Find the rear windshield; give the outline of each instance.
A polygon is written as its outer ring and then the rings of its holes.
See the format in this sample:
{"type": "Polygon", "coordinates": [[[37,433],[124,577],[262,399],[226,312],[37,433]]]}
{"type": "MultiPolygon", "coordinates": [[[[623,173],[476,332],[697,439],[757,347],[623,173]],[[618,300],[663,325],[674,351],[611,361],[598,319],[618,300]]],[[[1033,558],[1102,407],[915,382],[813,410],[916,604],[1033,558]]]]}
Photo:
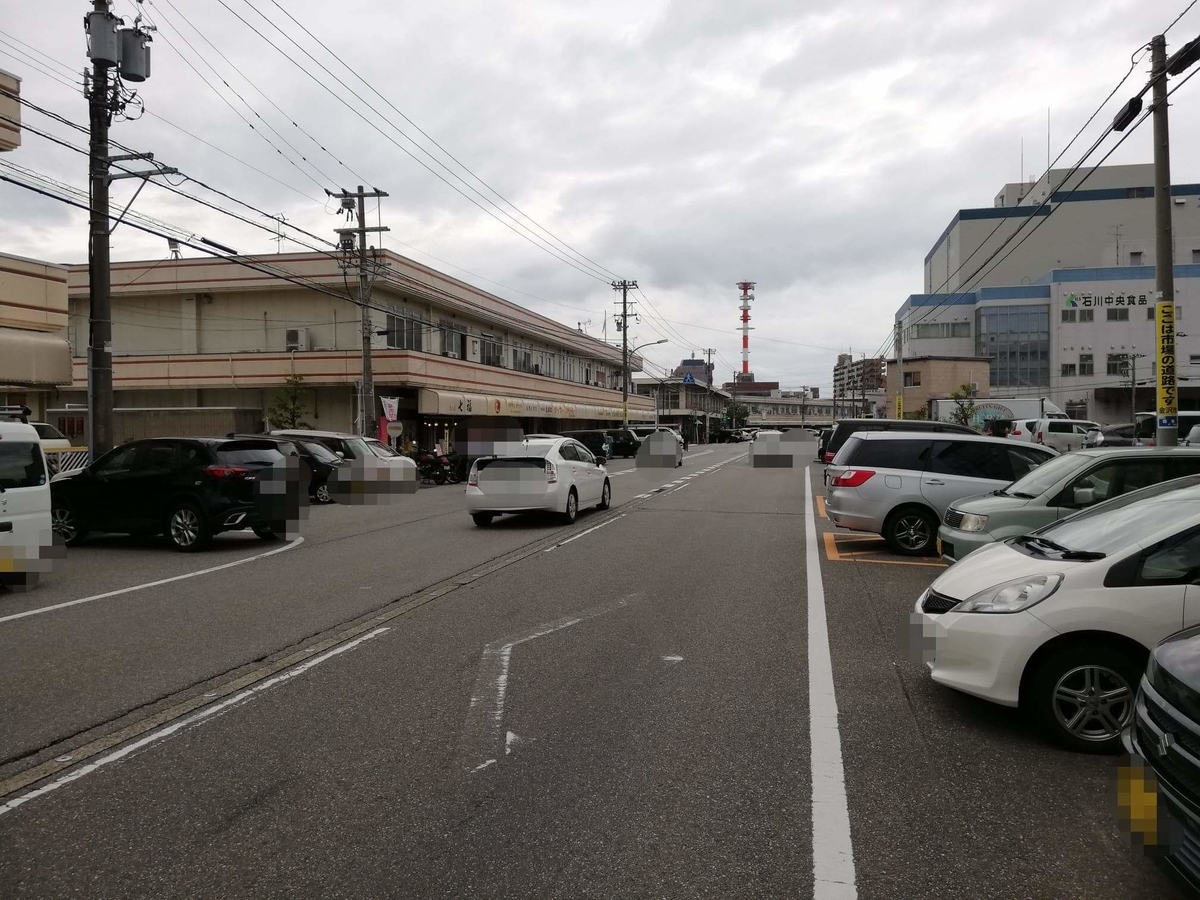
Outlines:
{"type": "Polygon", "coordinates": [[[31,442],[0,441],[0,489],[6,490],[18,488],[34,487],[46,484],[46,472],[39,443],[31,442]]]}
{"type": "Polygon", "coordinates": [[[66,440],[66,437],[59,430],[48,424],[44,423],[31,423],[41,439],[48,440],[66,440]]]}
{"type": "Polygon", "coordinates": [[[276,444],[263,442],[229,442],[216,448],[216,455],[219,462],[228,465],[272,465],[284,459],[284,455],[276,444]]]}

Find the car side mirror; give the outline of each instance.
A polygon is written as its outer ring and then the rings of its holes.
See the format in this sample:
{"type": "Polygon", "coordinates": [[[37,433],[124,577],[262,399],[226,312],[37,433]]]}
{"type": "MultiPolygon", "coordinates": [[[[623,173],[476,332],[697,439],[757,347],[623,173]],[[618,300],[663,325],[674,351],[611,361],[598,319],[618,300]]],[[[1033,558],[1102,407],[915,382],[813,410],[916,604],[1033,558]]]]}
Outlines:
{"type": "Polygon", "coordinates": [[[345,459],[345,454],[341,451],[335,451],[335,455],[339,458],[341,459],[345,459]]]}
{"type": "Polygon", "coordinates": [[[1085,506],[1092,505],[1095,501],[1095,489],[1091,487],[1085,488],[1075,488],[1073,492],[1073,501],[1076,506],[1085,506]]]}
{"type": "Polygon", "coordinates": [[[597,466],[601,466],[606,465],[607,459],[604,455],[600,455],[595,458],[597,466]]]}

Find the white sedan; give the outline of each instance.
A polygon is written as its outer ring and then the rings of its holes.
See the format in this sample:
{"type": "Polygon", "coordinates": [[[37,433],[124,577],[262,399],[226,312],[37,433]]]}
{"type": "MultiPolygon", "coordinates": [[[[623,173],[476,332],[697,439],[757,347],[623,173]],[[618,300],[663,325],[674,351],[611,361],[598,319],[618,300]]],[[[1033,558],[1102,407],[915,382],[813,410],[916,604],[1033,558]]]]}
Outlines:
{"type": "Polygon", "coordinates": [[[611,486],[604,458],[595,456],[580,443],[570,438],[552,437],[525,440],[505,454],[480,458],[472,465],[467,482],[466,495],[467,510],[477,526],[486,526],[499,514],[547,511],[560,514],[567,523],[574,522],[580,508],[594,506],[601,510],[609,508],[611,501],[611,486]]]}
{"type": "Polygon", "coordinates": [[[979,548],[946,571],[919,597],[911,621],[913,643],[936,682],[996,703],[1025,709],[1059,744],[1088,753],[1117,751],[1122,729],[1133,720],[1136,691],[1150,648],[1170,634],[1200,623],[1200,476],[1189,476],[1118,497],[1024,536],[979,548]]]}

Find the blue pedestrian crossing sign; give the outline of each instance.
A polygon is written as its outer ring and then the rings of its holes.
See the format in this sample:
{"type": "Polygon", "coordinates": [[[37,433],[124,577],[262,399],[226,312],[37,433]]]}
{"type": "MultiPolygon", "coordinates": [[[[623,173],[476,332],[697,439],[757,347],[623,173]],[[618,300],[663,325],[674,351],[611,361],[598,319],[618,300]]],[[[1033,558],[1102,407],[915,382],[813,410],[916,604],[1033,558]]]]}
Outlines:
{"type": "Polygon", "coordinates": [[[686,373],[683,377],[682,382],[684,384],[695,384],[694,376],[690,373],[686,373]]]}

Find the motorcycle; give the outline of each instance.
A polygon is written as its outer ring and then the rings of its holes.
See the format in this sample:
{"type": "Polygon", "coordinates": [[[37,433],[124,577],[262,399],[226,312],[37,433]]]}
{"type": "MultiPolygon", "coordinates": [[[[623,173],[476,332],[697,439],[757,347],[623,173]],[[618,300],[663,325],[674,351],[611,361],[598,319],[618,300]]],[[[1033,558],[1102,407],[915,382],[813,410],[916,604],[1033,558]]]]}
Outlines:
{"type": "Polygon", "coordinates": [[[433,483],[437,485],[444,485],[448,479],[447,468],[443,461],[444,457],[439,456],[431,451],[426,450],[414,449],[408,456],[417,463],[418,474],[423,483],[433,483]]]}
{"type": "Polygon", "coordinates": [[[463,480],[462,471],[462,458],[457,454],[452,451],[442,456],[440,460],[446,471],[446,475],[447,479],[450,484],[458,484],[463,480]]]}

